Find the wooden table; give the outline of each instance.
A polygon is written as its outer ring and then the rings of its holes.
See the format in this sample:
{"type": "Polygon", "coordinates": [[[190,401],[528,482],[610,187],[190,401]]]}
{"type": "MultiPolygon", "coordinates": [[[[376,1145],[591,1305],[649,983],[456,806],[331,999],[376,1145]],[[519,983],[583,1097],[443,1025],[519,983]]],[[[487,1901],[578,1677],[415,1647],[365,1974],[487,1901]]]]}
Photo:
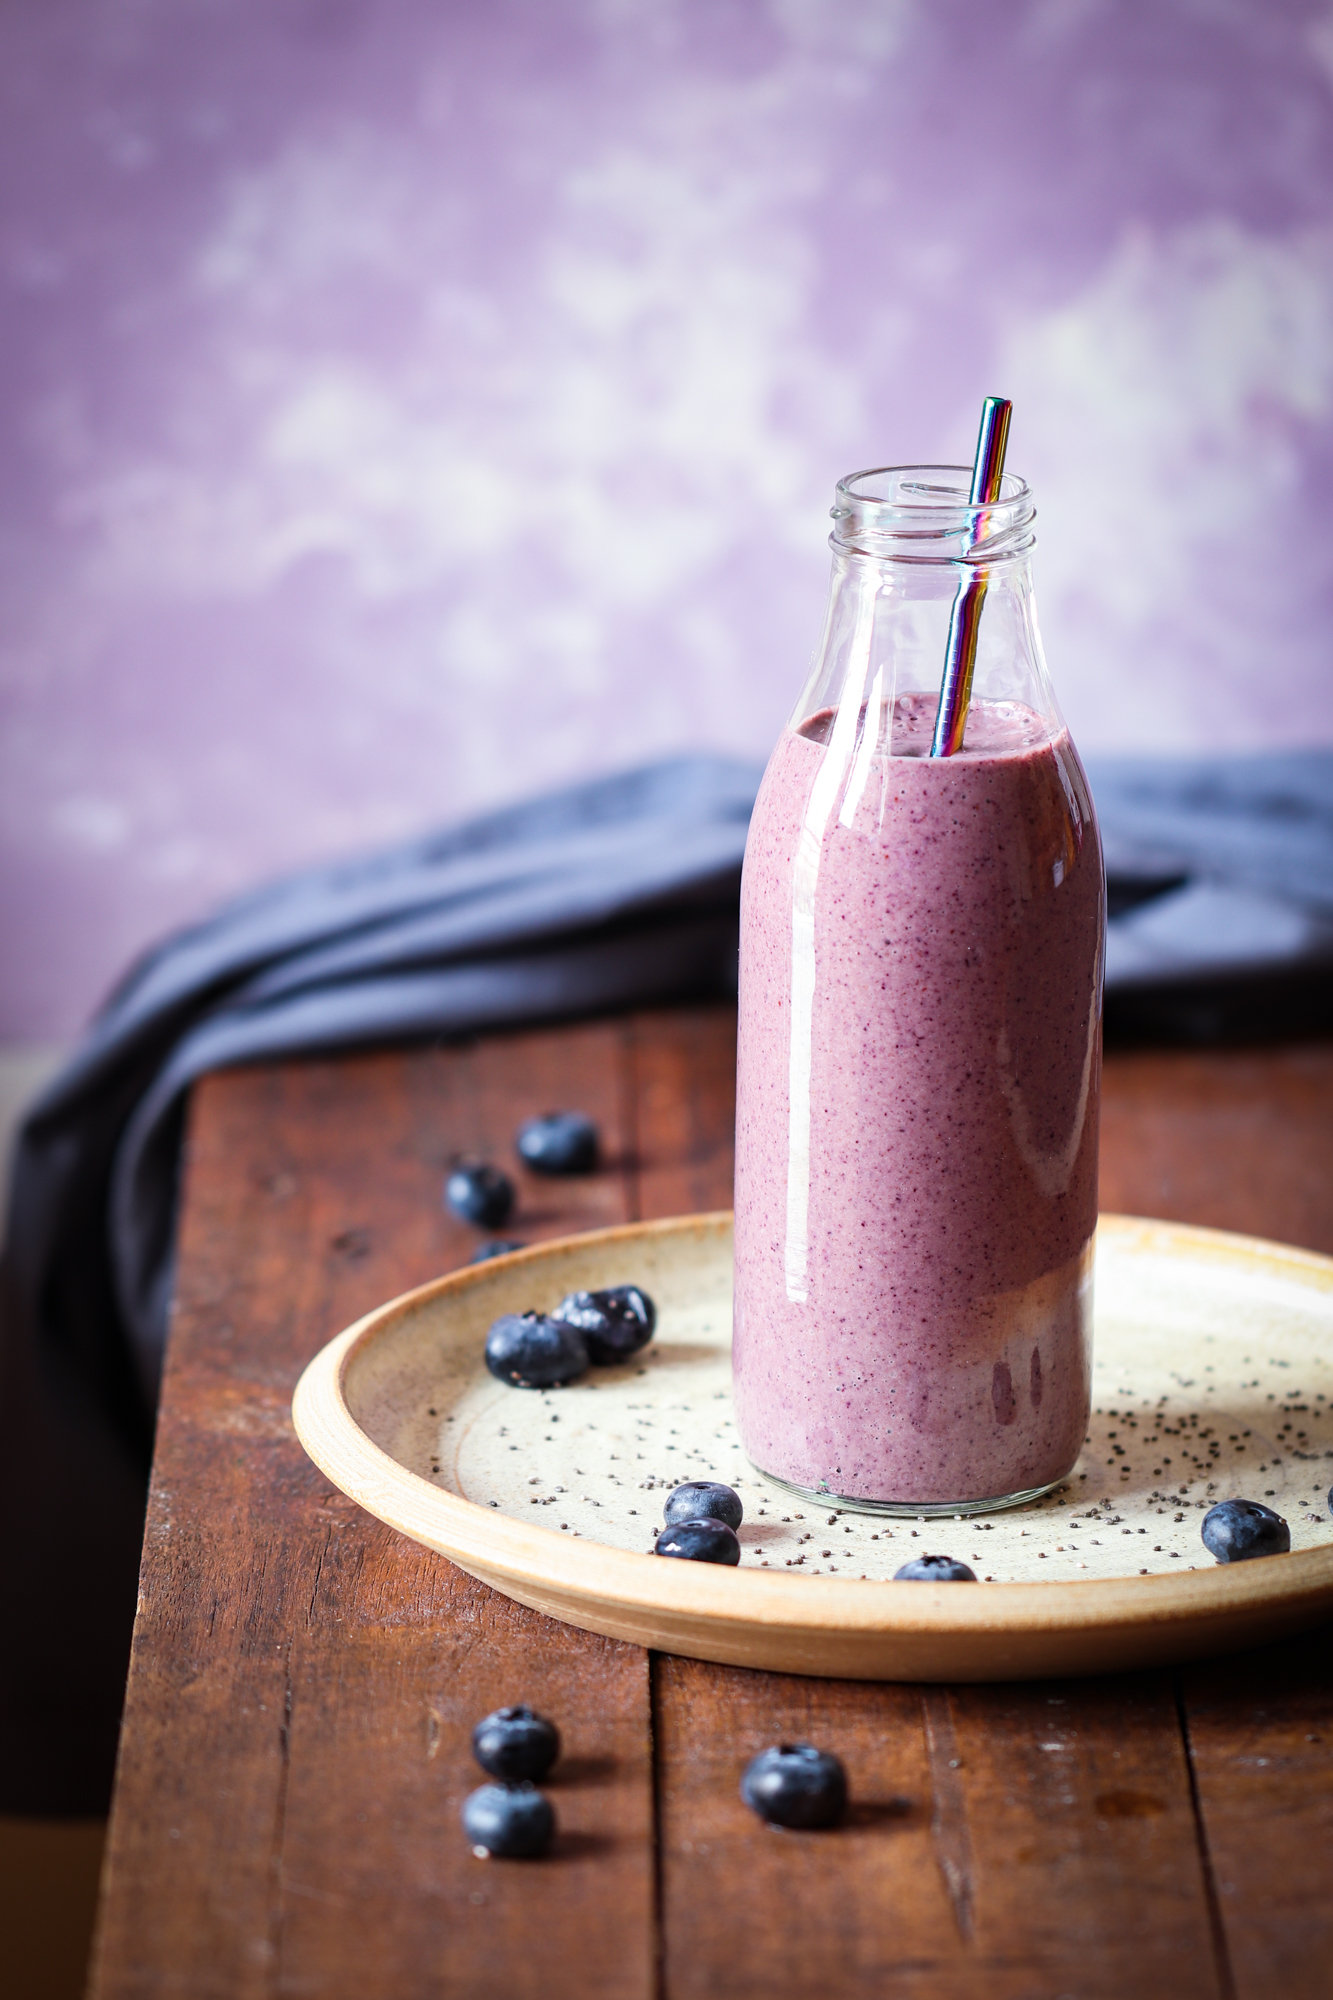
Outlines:
{"type": "MultiPolygon", "coordinates": [[[[522,1185],[524,1238],[726,1204],[730,1195],[735,1015],[707,1007],[486,1039],[467,1047],[260,1068],[208,1079],[193,1099],[179,1269],[92,1993],[100,2000],[145,1996],[487,1996],[487,2000],[883,1996],[1106,2000],[1329,2000],[1333,1978],[1333,1633],[1172,1673],[1080,1682],[956,1688],[826,1682],[703,1665],[583,1634],[516,1606],[361,1513],[318,1475],[293,1438],[288,1405],[297,1372],[329,1335],[375,1302],[469,1258],[475,1239],[440,1210],[441,1174],[459,1149],[508,1160],[519,1117],[556,1102],[587,1108],[606,1135],[608,1168],[592,1179],[522,1185]],[[551,1859],[531,1866],[476,1861],[459,1830],[472,1723],[495,1705],[526,1698],[559,1721],[567,1748],[553,1791],[562,1831],[551,1859]],[[736,1797],[741,1764],[760,1746],[798,1736],[838,1750],[857,1799],[847,1825],[821,1836],[778,1835],[755,1822],[736,1797]]],[[[1114,1055],[1107,1063],[1102,1205],[1268,1234],[1333,1252],[1333,1046],[1267,1053],[1114,1055]]]]}

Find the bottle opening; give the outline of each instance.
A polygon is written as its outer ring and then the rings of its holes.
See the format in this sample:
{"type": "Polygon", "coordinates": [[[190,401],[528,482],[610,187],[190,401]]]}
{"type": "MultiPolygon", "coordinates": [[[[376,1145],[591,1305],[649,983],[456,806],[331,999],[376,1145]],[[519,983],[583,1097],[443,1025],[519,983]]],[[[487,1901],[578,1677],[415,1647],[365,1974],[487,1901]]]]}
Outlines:
{"type": "Polygon", "coordinates": [[[963,562],[987,564],[1026,554],[1034,544],[1035,507],[1028,484],[1015,474],[1005,473],[998,501],[988,504],[970,502],[971,468],[964,465],[881,467],[854,473],[839,481],[831,514],[834,523],[832,547],[882,560],[940,564],[963,562]]]}

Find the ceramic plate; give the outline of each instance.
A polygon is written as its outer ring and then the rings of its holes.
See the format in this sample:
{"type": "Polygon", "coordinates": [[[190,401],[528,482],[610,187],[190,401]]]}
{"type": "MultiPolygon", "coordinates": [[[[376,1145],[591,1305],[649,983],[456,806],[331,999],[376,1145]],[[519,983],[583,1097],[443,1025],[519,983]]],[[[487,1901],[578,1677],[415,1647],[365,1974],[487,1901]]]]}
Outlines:
{"type": "Polygon", "coordinates": [[[983,1518],[912,1520],[812,1507],[767,1481],[746,1462],[734,1433],[729,1390],[731,1223],[720,1213],[625,1227],[552,1242],[456,1272],[383,1306],[332,1340],[297,1385],[293,1416],[304,1448],[331,1480],[367,1510],[515,1599],[580,1627],[685,1655],[783,1671],[896,1680],[996,1680],[1132,1668],[1262,1642],[1333,1615],[1333,1260],[1271,1243],[1155,1222],[1103,1217],[1097,1243],[1093,1415],[1084,1452],[1063,1488],[1028,1507],[983,1518]],[[549,1393],[506,1388],[487,1374],[481,1357],[487,1327],[502,1312],[552,1308],[567,1291],[631,1281],[647,1289],[660,1309],[656,1340],[634,1360],[549,1393]],[[739,1569],[653,1557],[666,1491],[697,1476],[733,1484],[746,1505],[739,1569]],[[1239,1495],[1264,1500],[1291,1524],[1291,1554],[1219,1567],[1200,1542],[1199,1523],[1214,1500],[1239,1495]],[[983,1580],[978,1586],[891,1582],[901,1563],[924,1551],[962,1557],[983,1580]]]}

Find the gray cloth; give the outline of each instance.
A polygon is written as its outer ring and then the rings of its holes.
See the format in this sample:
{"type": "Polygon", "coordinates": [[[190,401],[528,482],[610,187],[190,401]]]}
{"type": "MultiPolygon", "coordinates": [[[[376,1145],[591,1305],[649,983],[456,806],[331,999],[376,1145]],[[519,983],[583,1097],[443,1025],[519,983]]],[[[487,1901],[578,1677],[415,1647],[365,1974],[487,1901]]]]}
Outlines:
{"type": "Polygon", "coordinates": [[[1315,750],[1240,757],[1203,759],[1093,758],[1087,766],[1102,829],[1108,879],[1107,1026],[1109,1037],[1201,1042],[1271,1038],[1276,1035],[1326,1032],[1333,1023],[1333,751],[1315,750]]]}
{"type": "MultiPolygon", "coordinates": [[[[155,1396],[170,1286],[177,1164],[184,1100],[194,1078],[225,1065],[734,991],[739,866],[759,769],[717,758],[682,758],[519,805],[386,853],[308,871],[242,899],[151,953],[114,992],[69,1066],[32,1109],[19,1136],[0,1289],[0,1474],[8,1520],[28,1524],[10,1539],[6,1602],[25,1645],[0,1649],[0,1810],[57,1814],[101,1811],[109,1789],[135,1584],[155,1396]]],[[[1333,927],[1333,753],[1211,762],[1099,761],[1090,767],[1110,863],[1107,1028],[1181,1038],[1329,1026],[1333,927]]]]}

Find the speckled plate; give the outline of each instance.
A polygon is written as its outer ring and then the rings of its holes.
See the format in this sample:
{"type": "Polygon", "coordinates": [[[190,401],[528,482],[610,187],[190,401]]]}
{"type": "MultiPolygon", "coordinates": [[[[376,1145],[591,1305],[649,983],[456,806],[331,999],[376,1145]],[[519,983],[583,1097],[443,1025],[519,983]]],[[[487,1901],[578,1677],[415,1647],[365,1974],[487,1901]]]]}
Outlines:
{"type": "Polygon", "coordinates": [[[720,1213],[615,1229],[549,1243],[452,1274],[383,1306],[330,1342],[297,1385],[293,1416],[304,1448],[332,1481],[372,1513],[518,1600],[585,1629],[696,1657],[787,1671],[865,1678],[987,1680],[1126,1669],[1260,1642],[1333,1615],[1333,1261],[1276,1244],[1149,1221],[1103,1217],[1097,1244],[1094,1412],[1084,1453],[1066,1485],[1034,1505],[989,1517],[917,1522],[811,1508],[764,1479],[742,1457],[732,1421],[729,1381],[731,1217],[720,1213]],[[551,1308],[569,1290],[634,1281],[647,1288],[660,1308],[656,1341],[632,1362],[547,1393],[507,1389],[485,1373],[481,1353],[488,1324],[501,1312],[551,1308]],[[650,1552],[666,1490],[701,1475],[732,1483],[746,1502],[740,1568],[657,1559],[650,1552]],[[1204,1510],[1233,1494],[1264,1499],[1291,1523],[1292,1553],[1234,1566],[1215,1566],[1198,1536],[1204,1510]],[[904,1560],[925,1551],[962,1556],[985,1581],[978,1587],[891,1582],[904,1560]]]}

